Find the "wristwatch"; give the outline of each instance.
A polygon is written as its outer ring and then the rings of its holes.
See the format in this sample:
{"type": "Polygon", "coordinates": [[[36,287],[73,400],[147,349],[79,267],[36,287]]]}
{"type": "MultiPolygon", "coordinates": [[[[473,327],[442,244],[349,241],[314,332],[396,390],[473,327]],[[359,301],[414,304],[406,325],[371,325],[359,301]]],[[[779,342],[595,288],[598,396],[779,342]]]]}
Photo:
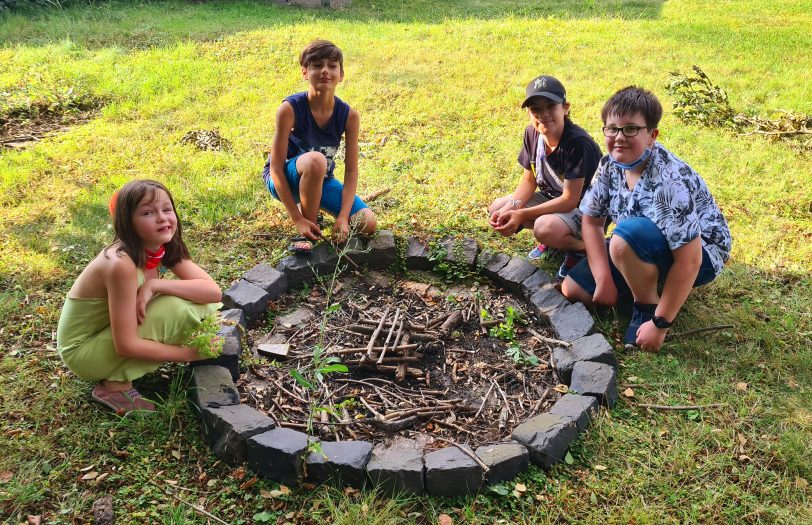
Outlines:
{"type": "Polygon", "coordinates": [[[655,315],[652,319],[653,324],[659,329],[666,329],[672,326],[673,321],[669,321],[665,318],[660,316],[655,315]]]}

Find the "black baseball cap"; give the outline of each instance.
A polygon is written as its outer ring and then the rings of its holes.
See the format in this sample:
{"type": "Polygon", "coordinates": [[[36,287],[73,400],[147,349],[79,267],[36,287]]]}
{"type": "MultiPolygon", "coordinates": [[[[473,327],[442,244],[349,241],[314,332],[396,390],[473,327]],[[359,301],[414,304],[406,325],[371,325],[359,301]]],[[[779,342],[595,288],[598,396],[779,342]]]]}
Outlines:
{"type": "Polygon", "coordinates": [[[546,75],[541,75],[532,80],[526,87],[526,98],[522,104],[522,108],[527,106],[532,98],[541,96],[549,99],[557,103],[564,103],[566,100],[566,91],[562,83],[554,77],[546,75]]]}

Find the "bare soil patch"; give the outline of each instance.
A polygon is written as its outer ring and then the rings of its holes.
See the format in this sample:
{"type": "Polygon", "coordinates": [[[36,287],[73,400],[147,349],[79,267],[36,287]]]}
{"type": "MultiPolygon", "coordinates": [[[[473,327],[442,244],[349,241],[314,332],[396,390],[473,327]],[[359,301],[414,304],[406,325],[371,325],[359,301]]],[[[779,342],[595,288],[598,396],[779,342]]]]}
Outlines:
{"type": "Polygon", "coordinates": [[[98,107],[88,107],[80,109],[72,109],[68,111],[56,111],[50,110],[38,113],[34,116],[22,115],[0,118],[0,152],[6,149],[20,150],[32,146],[42,139],[58,133],[67,131],[73,127],[90,121],[98,111],[98,107]]]}
{"type": "Polygon", "coordinates": [[[551,344],[542,340],[549,336],[516,297],[485,284],[471,283],[446,288],[373,272],[337,279],[329,304],[325,287],[317,285],[303,297],[289,294],[274,306],[277,312],[293,312],[297,315],[280,315],[269,333],[258,330],[248,334],[256,356],[237,385],[243,402],[271,416],[280,426],[308,430],[325,440],[363,439],[385,444],[397,435],[414,436],[415,432],[478,445],[506,440],[516,425],[546,410],[561,396],[555,388],[559,381],[550,362],[551,344]],[[319,379],[313,367],[313,354],[316,347],[323,349],[320,361],[327,368],[339,360],[349,368],[347,373],[325,372],[319,379]],[[290,345],[288,358],[274,361],[258,356],[257,349],[267,349],[269,344],[290,345]],[[297,370],[312,387],[295,378],[290,371],[297,370]]]}

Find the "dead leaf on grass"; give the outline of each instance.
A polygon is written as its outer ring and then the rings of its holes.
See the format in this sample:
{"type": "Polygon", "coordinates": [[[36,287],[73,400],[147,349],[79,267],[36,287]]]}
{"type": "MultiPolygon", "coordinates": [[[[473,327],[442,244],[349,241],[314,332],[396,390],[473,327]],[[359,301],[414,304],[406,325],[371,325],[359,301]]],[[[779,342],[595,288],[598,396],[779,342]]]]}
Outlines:
{"type": "Polygon", "coordinates": [[[27,525],[40,525],[41,523],[41,516],[39,515],[28,515],[27,518],[27,525]]]}
{"type": "Polygon", "coordinates": [[[527,489],[526,485],[521,483],[517,483],[515,486],[515,490],[521,493],[523,493],[527,491],[527,489]]]}
{"type": "Polygon", "coordinates": [[[737,382],[735,386],[735,389],[740,392],[746,392],[748,388],[748,384],[745,382],[737,382]]]}
{"type": "Polygon", "coordinates": [[[257,476],[253,476],[252,478],[244,482],[239,486],[240,490],[246,490],[252,486],[258,481],[258,477],[257,476]]]}
{"type": "Polygon", "coordinates": [[[81,477],[81,480],[86,481],[93,480],[97,478],[99,474],[99,473],[95,471],[92,471],[85,474],[81,477]]]}
{"type": "Polygon", "coordinates": [[[742,454],[738,456],[738,460],[742,462],[746,462],[751,461],[751,458],[748,456],[744,454],[742,454]]]}
{"type": "Polygon", "coordinates": [[[623,392],[623,395],[628,398],[633,398],[635,394],[633,389],[629,387],[630,388],[626,388],[623,392]]]}
{"type": "Polygon", "coordinates": [[[180,451],[176,450],[172,450],[171,453],[171,454],[175,459],[179,460],[181,459],[181,455],[180,451]]]}
{"type": "Polygon", "coordinates": [[[13,473],[10,471],[4,471],[0,472],[0,484],[4,484],[10,481],[13,477],[13,473]]]}
{"type": "Polygon", "coordinates": [[[594,465],[594,469],[599,471],[603,471],[607,470],[607,467],[603,465],[594,465]]]}
{"type": "Polygon", "coordinates": [[[805,490],[809,487],[809,482],[804,478],[800,477],[796,477],[795,480],[795,487],[800,490],[805,490]]]}
{"type": "Polygon", "coordinates": [[[453,519],[447,514],[440,514],[438,517],[438,525],[453,525],[453,519]]]}
{"type": "Polygon", "coordinates": [[[554,390],[560,393],[564,394],[568,393],[569,389],[568,385],[563,384],[559,384],[554,387],[554,390]]]}
{"type": "Polygon", "coordinates": [[[737,434],[737,439],[741,446],[745,446],[747,443],[748,442],[746,438],[743,434],[737,434]]]}

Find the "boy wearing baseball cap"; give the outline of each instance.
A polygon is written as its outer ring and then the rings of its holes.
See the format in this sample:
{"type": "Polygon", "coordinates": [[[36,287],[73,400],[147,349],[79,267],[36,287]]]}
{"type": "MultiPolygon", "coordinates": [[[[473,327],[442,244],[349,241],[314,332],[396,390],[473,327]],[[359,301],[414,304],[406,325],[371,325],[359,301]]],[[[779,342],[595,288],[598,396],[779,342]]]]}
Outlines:
{"type": "Polygon", "coordinates": [[[503,236],[510,236],[525,228],[531,228],[540,246],[531,253],[531,259],[538,252],[548,248],[564,249],[565,257],[558,274],[558,279],[563,280],[569,271],[584,255],[584,245],[581,235],[581,214],[578,205],[596,169],[601,156],[600,148],[587,132],[569,119],[570,106],[563,83],[551,76],[541,75],[532,80],[526,87],[526,96],[521,108],[527,108],[529,124],[525,130],[523,144],[517,160],[523,169],[522,178],[512,194],[496,199],[489,208],[491,226],[503,236]]]}

